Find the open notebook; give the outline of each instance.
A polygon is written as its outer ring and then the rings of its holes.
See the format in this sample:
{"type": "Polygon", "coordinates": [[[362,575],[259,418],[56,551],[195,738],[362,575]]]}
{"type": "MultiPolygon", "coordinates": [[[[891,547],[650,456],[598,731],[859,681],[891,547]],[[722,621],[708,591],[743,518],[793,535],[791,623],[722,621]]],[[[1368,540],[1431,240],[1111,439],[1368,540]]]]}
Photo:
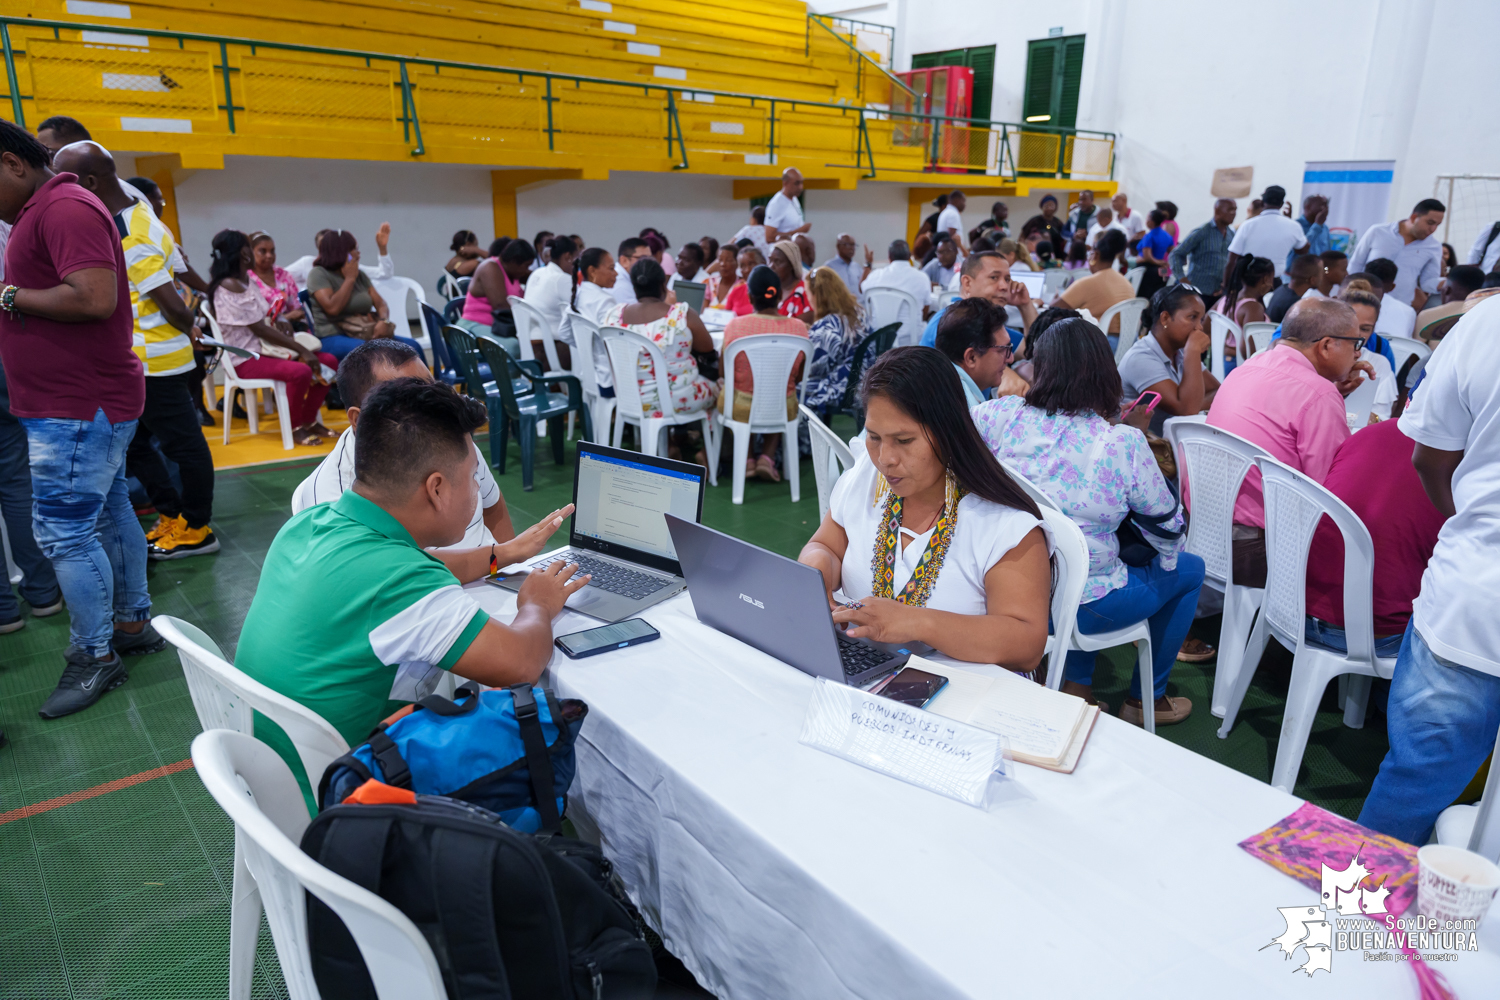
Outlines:
{"type": "Polygon", "coordinates": [[[926,706],[927,710],[1007,737],[1012,759],[1063,773],[1073,772],[1099,712],[1098,706],[1089,706],[1083,699],[1052,690],[1023,677],[1007,673],[995,678],[913,656],[909,665],[947,677],[950,683],[926,706]]]}

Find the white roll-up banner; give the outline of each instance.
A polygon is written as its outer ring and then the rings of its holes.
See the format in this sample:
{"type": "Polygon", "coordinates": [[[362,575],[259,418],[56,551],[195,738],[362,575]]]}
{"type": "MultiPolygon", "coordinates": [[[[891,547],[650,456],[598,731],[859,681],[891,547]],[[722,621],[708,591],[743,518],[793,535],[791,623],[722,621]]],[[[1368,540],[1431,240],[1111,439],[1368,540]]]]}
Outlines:
{"type": "Polygon", "coordinates": [[[1390,221],[1388,216],[1394,166],[1394,160],[1356,160],[1352,161],[1308,161],[1305,165],[1301,196],[1293,212],[1299,215],[1302,201],[1315,193],[1329,199],[1329,212],[1326,224],[1330,231],[1330,248],[1351,255],[1360,237],[1371,226],[1390,221]]]}

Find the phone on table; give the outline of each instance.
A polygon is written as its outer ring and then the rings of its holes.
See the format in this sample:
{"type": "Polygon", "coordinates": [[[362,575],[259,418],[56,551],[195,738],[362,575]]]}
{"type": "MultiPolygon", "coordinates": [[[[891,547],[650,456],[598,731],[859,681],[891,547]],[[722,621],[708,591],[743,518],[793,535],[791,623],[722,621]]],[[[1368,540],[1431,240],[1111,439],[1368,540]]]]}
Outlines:
{"type": "Polygon", "coordinates": [[[892,676],[882,685],[873,691],[881,696],[913,707],[922,708],[946,686],[949,681],[946,677],[908,666],[903,668],[892,676]]]}
{"type": "Polygon", "coordinates": [[[660,632],[643,619],[635,618],[613,624],[559,636],[555,640],[555,645],[570,658],[577,659],[654,640],[660,637],[660,632]]]}
{"type": "Polygon", "coordinates": [[[1152,412],[1160,402],[1162,397],[1157,391],[1145,390],[1126,408],[1128,412],[1143,404],[1147,412],[1152,412]]]}

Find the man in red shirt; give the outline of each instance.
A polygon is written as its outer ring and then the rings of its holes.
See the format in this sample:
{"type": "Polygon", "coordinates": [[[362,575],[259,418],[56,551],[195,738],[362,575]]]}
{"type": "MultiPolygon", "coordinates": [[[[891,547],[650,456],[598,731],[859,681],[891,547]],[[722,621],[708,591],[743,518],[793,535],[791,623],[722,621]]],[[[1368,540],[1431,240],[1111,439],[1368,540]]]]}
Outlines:
{"type": "Polygon", "coordinates": [[[149,624],[145,537],[128,499],[123,461],[145,401],[142,365],[131,349],[133,324],[126,267],[119,237],[109,213],[96,197],[76,184],[74,174],[54,174],[46,148],[18,126],[0,120],[0,219],[13,226],[5,256],[6,283],[0,287],[0,351],[10,388],[10,409],[25,428],[32,467],[34,536],[53,566],[70,613],[71,641],[60,683],[39,711],[47,719],[79,711],[128,679],[120,655],[154,652],[166,644],[149,624]]]}
{"type": "MultiPolygon", "coordinates": [[[[1361,430],[1342,444],[1333,460],[1323,485],[1346,503],[1368,527],[1374,544],[1373,612],[1377,654],[1396,657],[1427,567],[1446,517],[1430,501],[1411,462],[1415,443],[1402,433],[1396,420],[1388,420],[1361,430]]],[[[1314,533],[1309,553],[1306,578],[1306,640],[1343,652],[1347,650],[1344,628],[1344,547],[1341,532],[1325,518],[1314,533]]]]}

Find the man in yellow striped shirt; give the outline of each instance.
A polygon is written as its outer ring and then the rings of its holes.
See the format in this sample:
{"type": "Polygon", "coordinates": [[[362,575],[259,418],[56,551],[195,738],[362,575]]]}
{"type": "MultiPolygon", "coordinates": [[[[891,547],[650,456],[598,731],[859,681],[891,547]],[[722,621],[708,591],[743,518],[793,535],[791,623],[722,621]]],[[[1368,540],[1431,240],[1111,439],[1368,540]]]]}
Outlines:
{"type": "Polygon", "coordinates": [[[146,369],[146,399],[138,430],[127,455],[127,466],[149,492],[161,518],[147,536],[149,557],[156,560],[181,558],[218,551],[220,545],[210,526],[214,485],[213,461],[193,401],[193,316],[174,287],[171,263],[176,241],[146,203],[135,199],[121,187],[111,154],[90,140],[63,147],[53,156],[56,170],[76,173],[80,185],[95,193],[114,217],[126,262],[133,318],[134,350],[146,369]],[[166,456],[178,465],[182,486],[179,496],[156,449],[149,442],[153,435],[166,456]]]}

